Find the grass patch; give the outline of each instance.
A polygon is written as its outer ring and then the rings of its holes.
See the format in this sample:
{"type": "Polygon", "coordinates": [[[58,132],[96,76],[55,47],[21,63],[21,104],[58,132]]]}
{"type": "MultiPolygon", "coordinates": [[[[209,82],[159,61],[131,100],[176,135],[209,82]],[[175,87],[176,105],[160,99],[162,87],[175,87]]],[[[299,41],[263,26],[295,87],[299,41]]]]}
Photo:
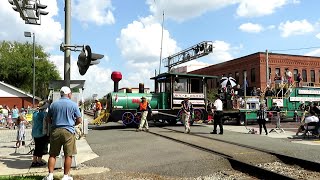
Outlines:
{"type": "Polygon", "coordinates": [[[29,175],[23,176],[23,175],[21,176],[0,176],[0,180],[43,180],[41,179],[45,176],[41,175],[43,176],[37,175],[29,175]]]}

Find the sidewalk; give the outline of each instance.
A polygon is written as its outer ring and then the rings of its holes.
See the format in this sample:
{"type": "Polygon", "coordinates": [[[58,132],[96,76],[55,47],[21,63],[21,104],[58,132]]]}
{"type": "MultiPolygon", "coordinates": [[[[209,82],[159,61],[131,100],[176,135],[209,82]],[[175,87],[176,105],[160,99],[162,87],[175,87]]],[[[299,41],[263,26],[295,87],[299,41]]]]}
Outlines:
{"type": "MultiPolygon", "coordinates": [[[[27,174],[37,174],[41,173],[46,174],[47,172],[47,166],[40,167],[36,168],[30,168],[32,160],[32,154],[27,154],[31,149],[27,146],[31,141],[31,129],[26,129],[26,145],[19,148],[14,148],[16,136],[16,130],[1,129],[0,132],[0,175],[4,175],[27,174]]],[[[88,173],[93,173],[102,172],[108,170],[107,168],[97,168],[93,170],[89,168],[82,166],[81,163],[98,157],[98,155],[93,152],[84,137],[80,139],[76,141],[77,145],[77,150],[78,152],[76,156],[75,155],[77,165],[77,169],[81,169],[81,174],[86,172],[82,170],[87,168],[88,173]]],[[[42,158],[46,161],[48,160],[48,155],[46,155],[42,158]]],[[[73,174],[74,170],[71,170],[71,174],[73,174]]]]}

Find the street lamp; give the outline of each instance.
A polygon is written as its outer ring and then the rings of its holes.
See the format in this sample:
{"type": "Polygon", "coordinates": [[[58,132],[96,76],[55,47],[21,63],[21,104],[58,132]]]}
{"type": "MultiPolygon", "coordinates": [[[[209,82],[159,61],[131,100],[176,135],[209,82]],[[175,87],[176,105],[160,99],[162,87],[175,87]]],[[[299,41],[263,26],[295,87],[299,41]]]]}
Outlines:
{"type": "Polygon", "coordinates": [[[34,109],[35,105],[35,33],[28,32],[24,32],[24,36],[27,37],[33,37],[33,67],[32,65],[33,69],[33,97],[32,106],[34,109]]]}

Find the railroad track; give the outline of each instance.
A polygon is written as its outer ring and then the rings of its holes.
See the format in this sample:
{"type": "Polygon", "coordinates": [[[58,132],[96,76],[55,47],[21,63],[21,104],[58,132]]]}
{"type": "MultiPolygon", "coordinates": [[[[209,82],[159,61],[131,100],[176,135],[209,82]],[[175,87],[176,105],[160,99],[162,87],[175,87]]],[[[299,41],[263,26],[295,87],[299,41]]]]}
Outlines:
{"type": "MultiPolygon", "coordinates": [[[[308,174],[320,172],[320,163],[318,163],[301,159],[258,148],[236,143],[226,141],[212,137],[209,137],[199,134],[192,133],[188,134],[184,134],[184,132],[166,127],[154,127],[149,133],[153,135],[167,139],[190,147],[222,157],[228,160],[231,166],[234,170],[242,172],[254,177],[261,179],[299,179],[308,178],[308,174]],[[245,148],[240,151],[243,152],[245,151],[253,153],[260,153],[265,154],[262,156],[269,156],[273,159],[278,159],[277,163],[281,170],[274,171],[270,166],[265,168],[260,164],[250,162],[250,160],[243,158],[235,157],[232,153],[222,152],[216,148],[212,146],[211,147],[207,144],[211,144],[215,145],[220,144],[220,146],[229,146],[232,151],[237,148],[245,148]],[[284,168],[290,168],[295,170],[299,175],[287,175],[284,168]],[[301,167],[307,172],[303,172],[301,176],[301,167]],[[305,175],[307,177],[300,177],[305,175]],[[165,130],[166,132],[162,131],[165,130]]],[[[320,173],[311,176],[316,176],[315,180],[320,177],[320,173]]],[[[86,112],[87,115],[93,116],[93,113],[90,112],[86,112]]]]}

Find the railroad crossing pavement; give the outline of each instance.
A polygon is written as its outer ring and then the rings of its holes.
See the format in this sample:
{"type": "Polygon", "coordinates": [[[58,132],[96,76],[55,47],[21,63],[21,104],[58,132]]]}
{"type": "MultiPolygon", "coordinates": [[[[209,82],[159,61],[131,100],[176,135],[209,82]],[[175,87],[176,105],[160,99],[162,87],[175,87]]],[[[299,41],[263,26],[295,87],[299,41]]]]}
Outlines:
{"type": "MultiPolygon", "coordinates": [[[[318,152],[318,146],[303,146],[297,143],[312,145],[320,145],[320,141],[317,139],[291,139],[294,134],[295,136],[294,128],[291,132],[286,129],[285,133],[271,133],[267,136],[263,135],[249,135],[247,129],[253,128],[257,129],[256,125],[251,125],[247,127],[242,126],[224,125],[225,133],[223,136],[213,136],[215,137],[240,143],[246,143],[253,146],[259,146],[265,149],[274,149],[278,151],[288,152],[288,155],[290,155],[289,151],[296,154],[296,156],[305,155],[306,149],[310,149],[313,151],[318,152]],[[273,147],[271,146],[278,143],[277,147],[273,147]]],[[[33,174],[38,173],[47,173],[47,167],[29,169],[32,157],[33,156],[27,153],[31,150],[27,147],[20,147],[16,153],[14,148],[16,136],[16,130],[0,129],[0,175],[26,174],[31,173],[33,174]]],[[[98,161],[96,152],[93,152],[86,139],[77,140],[78,153],[76,156],[76,160],[80,168],[79,173],[88,174],[93,173],[105,172],[109,170],[108,168],[98,168],[103,167],[103,163],[101,166],[91,167],[87,169],[81,169],[81,167],[87,168],[86,167],[83,162],[91,162],[98,161]]],[[[211,136],[208,131],[212,131],[212,125],[201,124],[200,126],[198,125],[192,126],[192,133],[200,132],[204,135],[211,136]]],[[[31,129],[26,129],[26,146],[31,142],[31,129]]],[[[311,156],[305,159],[314,159],[315,155],[311,153],[311,156]]],[[[182,130],[184,126],[175,126],[173,127],[182,130]]],[[[123,131],[124,134],[129,133],[133,130],[128,128],[129,131],[123,131]]],[[[109,142],[116,139],[112,136],[109,137],[109,142]]],[[[48,160],[48,156],[44,156],[44,160],[48,160]]],[[[110,132],[107,129],[103,134],[110,132]]],[[[123,144],[123,141],[117,141],[118,143],[123,144]]],[[[89,131],[89,137],[90,135],[92,131],[89,131]]],[[[107,143],[103,146],[109,146],[107,143]]],[[[76,170],[72,170],[73,173],[76,170]]],[[[94,146],[98,145],[93,144],[94,146]]]]}
{"type": "MultiPolygon", "coordinates": [[[[1,128],[0,131],[0,175],[29,174],[27,173],[34,174],[38,174],[47,173],[47,166],[36,168],[30,168],[31,163],[32,159],[32,154],[27,153],[31,150],[28,146],[31,142],[31,129],[26,129],[26,145],[19,148],[14,148],[16,136],[16,130],[10,130],[1,128]]],[[[77,149],[76,162],[79,167],[81,167],[80,163],[99,157],[91,149],[87,142],[84,138],[80,138],[82,139],[76,141],[77,145],[77,149]]],[[[81,172],[81,173],[85,173],[87,170],[87,173],[95,173],[102,172],[108,170],[107,168],[97,168],[93,169],[91,168],[87,168],[82,166],[81,172]]],[[[46,155],[42,158],[46,161],[48,160],[48,155],[46,155]]]]}

